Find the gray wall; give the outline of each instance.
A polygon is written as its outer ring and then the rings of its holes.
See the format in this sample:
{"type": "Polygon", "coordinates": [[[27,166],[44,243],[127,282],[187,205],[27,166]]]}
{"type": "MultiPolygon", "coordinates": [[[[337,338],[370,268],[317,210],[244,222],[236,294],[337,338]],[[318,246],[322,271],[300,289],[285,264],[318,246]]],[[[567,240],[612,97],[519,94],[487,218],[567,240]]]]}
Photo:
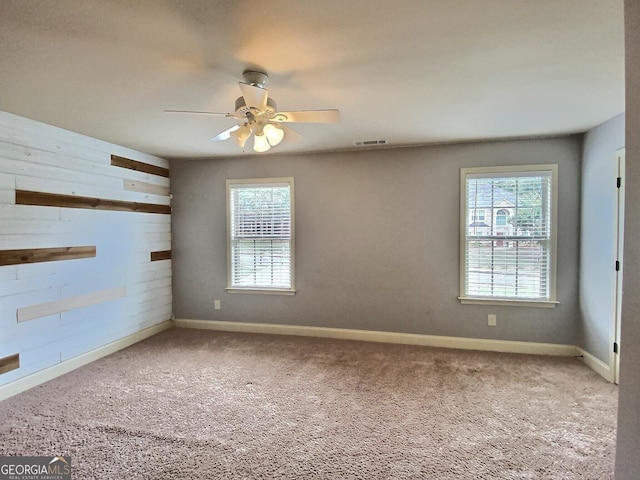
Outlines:
{"type": "Polygon", "coordinates": [[[617,167],[616,150],[624,146],[625,137],[624,126],[624,114],[621,114],[591,130],[585,135],[583,151],[581,205],[580,293],[581,324],[579,346],[604,362],[608,365],[614,320],[615,296],[615,271],[613,267],[616,257],[617,243],[616,239],[617,219],[617,190],[615,186],[617,167]]]}
{"type": "Polygon", "coordinates": [[[501,142],[290,156],[257,155],[236,160],[172,161],[173,225],[174,314],[179,318],[302,325],[539,342],[576,344],[578,325],[578,269],[581,136],[550,139],[501,142]],[[540,163],[559,163],[559,223],[558,298],[561,303],[554,309],[461,305],[457,299],[459,292],[459,173],[461,167],[540,163]],[[296,296],[226,294],[226,244],[225,179],[295,176],[296,199],[296,296]],[[487,327],[487,313],[497,313],[498,327],[487,327]],[[221,299],[222,310],[213,310],[213,299],[221,299]]]}
{"type": "Polygon", "coordinates": [[[636,0],[625,0],[626,114],[626,185],[625,222],[625,261],[623,287],[621,358],[616,465],[616,480],[637,480],[640,476],[640,456],[637,451],[640,440],[640,376],[637,369],[640,364],[640,320],[638,316],[640,309],[640,248],[636,240],[640,234],[640,144],[640,2],[636,0]]]}

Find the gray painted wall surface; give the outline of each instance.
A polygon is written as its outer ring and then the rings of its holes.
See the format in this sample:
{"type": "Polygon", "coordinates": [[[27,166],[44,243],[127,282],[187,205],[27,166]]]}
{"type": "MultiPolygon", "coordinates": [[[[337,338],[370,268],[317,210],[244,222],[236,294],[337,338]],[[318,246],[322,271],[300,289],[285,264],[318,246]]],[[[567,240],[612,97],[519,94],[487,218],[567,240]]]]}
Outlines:
{"type": "Polygon", "coordinates": [[[173,199],[173,234],[174,312],[177,318],[302,325],[567,344],[576,344],[579,314],[578,285],[580,173],[582,136],[560,138],[292,156],[253,156],[242,159],[177,161],[171,163],[173,199]],[[561,303],[555,309],[461,305],[457,299],[459,292],[459,176],[461,167],[522,164],[559,163],[559,223],[558,298],[561,303]],[[233,294],[226,293],[226,233],[225,180],[229,178],[253,178],[295,176],[296,199],[296,296],[233,294]],[[487,327],[487,313],[497,313],[498,327],[487,327]],[[214,299],[221,299],[222,310],[213,311],[214,299]]]}
{"type": "Polygon", "coordinates": [[[580,286],[581,325],[579,346],[608,364],[614,322],[615,294],[615,271],[613,267],[616,257],[617,243],[616,239],[617,219],[617,191],[615,184],[617,169],[616,150],[624,146],[624,114],[620,114],[603,124],[589,131],[585,136],[584,141],[582,170],[581,211],[580,286]]]}
{"type": "Polygon", "coordinates": [[[616,465],[616,480],[637,480],[640,476],[640,456],[637,451],[640,440],[640,376],[637,369],[640,364],[640,289],[640,248],[636,240],[640,234],[640,144],[640,2],[636,0],[625,0],[626,116],[626,185],[625,222],[625,261],[623,287],[621,358],[616,465]]]}

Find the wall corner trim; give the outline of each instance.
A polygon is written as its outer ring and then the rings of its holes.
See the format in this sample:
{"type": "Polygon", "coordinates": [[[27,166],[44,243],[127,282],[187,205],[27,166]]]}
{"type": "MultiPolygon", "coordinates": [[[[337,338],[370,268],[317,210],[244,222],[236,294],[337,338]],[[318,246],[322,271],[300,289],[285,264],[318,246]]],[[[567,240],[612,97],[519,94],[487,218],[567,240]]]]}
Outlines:
{"type": "Polygon", "coordinates": [[[36,386],[46,382],[99,359],[116,352],[172,327],[171,322],[167,320],[158,324],[139,331],[118,340],[39,371],[9,383],[0,387],[0,401],[4,400],[36,386]]]}
{"type": "Polygon", "coordinates": [[[460,349],[513,353],[564,356],[575,356],[577,351],[574,345],[539,343],[458,337],[453,337],[392,332],[290,325],[228,322],[209,320],[177,319],[172,321],[173,326],[180,328],[204,329],[221,331],[304,336],[389,343],[460,349]]]}
{"type": "Polygon", "coordinates": [[[613,369],[608,365],[593,355],[579,347],[575,347],[579,355],[582,355],[584,363],[598,374],[608,381],[612,383],[614,382],[613,373],[613,369]]]}

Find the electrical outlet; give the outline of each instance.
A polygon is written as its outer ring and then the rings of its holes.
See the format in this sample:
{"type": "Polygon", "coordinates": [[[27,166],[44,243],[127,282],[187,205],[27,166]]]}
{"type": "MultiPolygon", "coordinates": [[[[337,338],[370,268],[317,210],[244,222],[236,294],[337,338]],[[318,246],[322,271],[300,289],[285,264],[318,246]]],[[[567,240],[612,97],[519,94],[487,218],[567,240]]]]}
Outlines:
{"type": "Polygon", "coordinates": [[[220,310],[221,306],[220,300],[214,300],[214,309],[216,310],[220,310]]]}
{"type": "Polygon", "coordinates": [[[495,314],[489,314],[488,317],[488,326],[496,326],[496,323],[497,319],[495,314]]]}

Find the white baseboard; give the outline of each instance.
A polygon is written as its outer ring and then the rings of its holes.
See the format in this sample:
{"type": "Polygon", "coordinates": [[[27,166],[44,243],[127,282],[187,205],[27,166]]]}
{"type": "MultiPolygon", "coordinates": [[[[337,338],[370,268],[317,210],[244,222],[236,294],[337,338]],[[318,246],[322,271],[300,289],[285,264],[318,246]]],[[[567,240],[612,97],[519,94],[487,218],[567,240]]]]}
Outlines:
{"type": "Polygon", "coordinates": [[[610,366],[588,352],[582,349],[583,348],[576,347],[578,354],[583,356],[583,362],[589,367],[605,379],[610,382],[614,383],[613,371],[610,366]]]}
{"type": "Polygon", "coordinates": [[[542,355],[569,356],[582,355],[584,363],[608,381],[613,382],[612,371],[607,364],[580,348],[572,345],[525,342],[440,336],[391,332],[289,325],[228,322],[206,320],[176,319],[163,322],[91,351],[32,374],[0,387],[0,401],[13,396],[136,343],[172,327],[235,332],[287,335],[316,337],[425,346],[446,348],[542,355]]]}
{"type": "Polygon", "coordinates": [[[514,353],[565,356],[573,356],[578,354],[574,345],[538,343],[440,336],[416,334],[321,327],[229,322],[206,320],[176,319],[171,321],[175,327],[235,332],[290,335],[342,339],[436,347],[514,353]]]}
{"type": "Polygon", "coordinates": [[[62,362],[2,386],[0,386],[0,401],[6,399],[78,368],[143,340],[172,327],[171,321],[168,320],[161,323],[145,329],[91,351],[62,362]]]}

